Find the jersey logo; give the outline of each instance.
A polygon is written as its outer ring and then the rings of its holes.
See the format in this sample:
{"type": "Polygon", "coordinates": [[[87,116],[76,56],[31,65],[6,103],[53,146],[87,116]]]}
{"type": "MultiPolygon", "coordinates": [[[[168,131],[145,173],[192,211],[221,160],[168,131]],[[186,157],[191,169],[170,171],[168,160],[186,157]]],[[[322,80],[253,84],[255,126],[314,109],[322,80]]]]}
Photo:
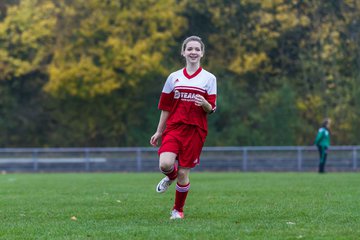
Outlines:
{"type": "Polygon", "coordinates": [[[180,97],[180,92],[177,90],[175,90],[174,93],[174,99],[179,99],[180,97]]]}
{"type": "Polygon", "coordinates": [[[179,92],[181,91],[175,90],[174,93],[174,99],[181,99],[183,101],[195,101],[195,98],[197,94],[195,93],[179,92]]]}
{"type": "Polygon", "coordinates": [[[180,99],[184,101],[195,101],[195,98],[197,94],[195,93],[179,92],[181,91],[175,90],[174,93],[174,99],[180,99]]]}

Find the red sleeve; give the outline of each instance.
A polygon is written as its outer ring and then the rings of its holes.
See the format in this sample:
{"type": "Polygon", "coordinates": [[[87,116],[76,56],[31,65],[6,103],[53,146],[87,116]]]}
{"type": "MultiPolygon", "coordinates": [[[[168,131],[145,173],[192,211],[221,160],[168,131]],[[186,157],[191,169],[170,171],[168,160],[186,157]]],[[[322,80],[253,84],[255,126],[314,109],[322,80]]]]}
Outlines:
{"type": "Polygon", "coordinates": [[[216,94],[210,94],[212,95],[208,95],[206,99],[211,105],[212,107],[212,111],[215,111],[216,109],[216,94]]]}
{"type": "Polygon", "coordinates": [[[162,92],[160,98],[158,106],[158,109],[166,111],[171,111],[171,110],[173,106],[174,93],[173,92],[167,93],[162,92]]]}

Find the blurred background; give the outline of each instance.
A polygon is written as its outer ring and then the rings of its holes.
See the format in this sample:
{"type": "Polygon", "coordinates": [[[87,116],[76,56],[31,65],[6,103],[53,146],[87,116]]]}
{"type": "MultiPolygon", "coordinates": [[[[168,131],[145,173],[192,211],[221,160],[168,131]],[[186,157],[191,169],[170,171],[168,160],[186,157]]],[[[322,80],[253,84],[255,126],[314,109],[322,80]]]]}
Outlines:
{"type": "Polygon", "coordinates": [[[312,145],[323,118],[329,117],[333,120],[332,131],[332,145],[358,145],[360,137],[360,2],[356,0],[210,0],[206,1],[140,0],[0,0],[0,147],[148,147],[150,137],[156,130],[160,113],[157,106],[162,87],[169,73],[183,67],[185,63],[180,54],[182,40],[191,35],[199,35],[207,46],[202,66],[216,75],[218,83],[218,111],[209,117],[209,133],[206,146],[279,146],[312,145]]]}

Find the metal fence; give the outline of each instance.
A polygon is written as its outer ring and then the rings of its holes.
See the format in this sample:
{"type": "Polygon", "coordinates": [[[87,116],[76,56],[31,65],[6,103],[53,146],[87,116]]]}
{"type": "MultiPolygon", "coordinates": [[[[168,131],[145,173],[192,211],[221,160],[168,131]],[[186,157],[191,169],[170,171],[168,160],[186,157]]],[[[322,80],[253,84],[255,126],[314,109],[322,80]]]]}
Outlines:
{"type": "MultiPolygon", "coordinates": [[[[134,147],[132,148],[12,148],[0,149],[0,171],[5,172],[112,172],[116,171],[125,172],[147,172],[158,171],[158,160],[157,149],[153,148],[134,147]]],[[[312,146],[269,146],[265,147],[204,147],[201,157],[200,164],[193,171],[238,171],[247,172],[270,171],[291,171],[302,172],[317,171],[319,159],[318,152],[316,148],[312,146]]],[[[326,170],[331,171],[354,172],[359,171],[358,167],[360,146],[333,146],[329,148],[326,170]]]]}

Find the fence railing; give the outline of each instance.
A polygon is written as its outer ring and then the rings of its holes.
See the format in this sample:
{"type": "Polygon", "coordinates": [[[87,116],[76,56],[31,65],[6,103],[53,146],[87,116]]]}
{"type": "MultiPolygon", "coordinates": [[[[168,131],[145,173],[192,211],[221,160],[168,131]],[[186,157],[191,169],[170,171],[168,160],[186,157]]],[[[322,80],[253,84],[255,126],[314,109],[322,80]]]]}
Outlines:
{"type": "MultiPolygon", "coordinates": [[[[8,148],[0,149],[0,170],[8,172],[64,172],[68,171],[75,172],[121,171],[126,172],[145,172],[158,171],[158,160],[157,149],[144,147],[131,147],[129,148],[8,148]]],[[[311,171],[316,171],[318,166],[319,158],[317,149],[313,146],[279,146],[249,147],[238,147],[204,147],[201,157],[200,164],[194,171],[294,171],[300,172],[311,171]]],[[[359,171],[358,167],[360,146],[331,146],[328,153],[328,158],[326,166],[326,170],[331,171],[359,171]]]]}

